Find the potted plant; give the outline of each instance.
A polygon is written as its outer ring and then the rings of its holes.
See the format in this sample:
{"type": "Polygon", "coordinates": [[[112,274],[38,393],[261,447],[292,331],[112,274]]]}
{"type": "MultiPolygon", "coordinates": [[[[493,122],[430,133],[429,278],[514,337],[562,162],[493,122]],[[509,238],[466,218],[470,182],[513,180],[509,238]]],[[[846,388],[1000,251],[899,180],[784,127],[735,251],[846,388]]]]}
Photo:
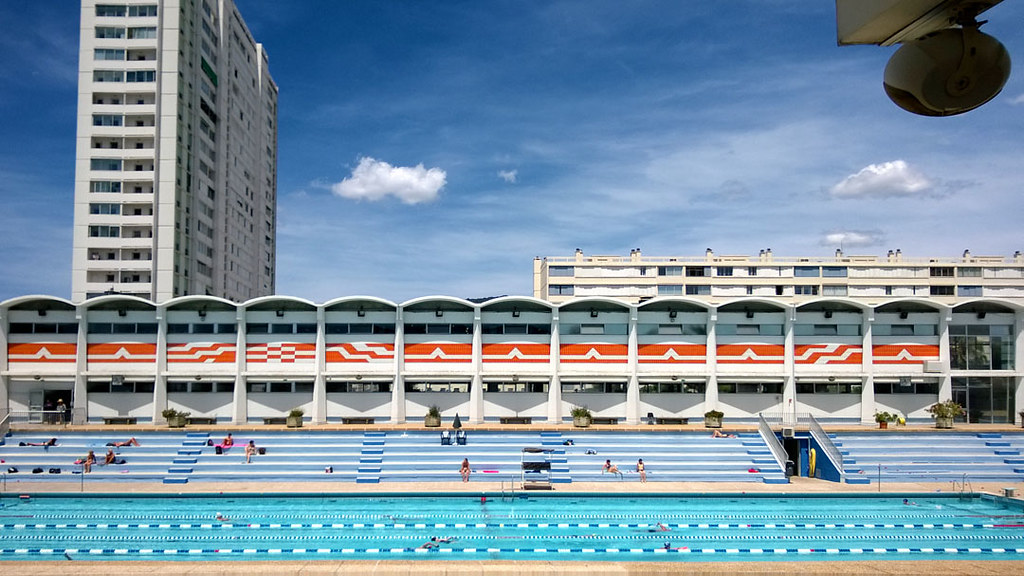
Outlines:
{"type": "Polygon", "coordinates": [[[879,429],[887,429],[889,422],[894,422],[898,420],[898,415],[890,413],[886,411],[876,411],[874,415],[875,420],[879,425],[879,429]]]}
{"type": "Polygon", "coordinates": [[[172,408],[168,408],[163,410],[161,414],[165,419],[169,427],[174,428],[181,428],[186,426],[187,419],[190,415],[190,412],[180,412],[172,408]]]}
{"type": "Polygon", "coordinates": [[[300,408],[293,408],[288,414],[286,419],[286,423],[287,427],[294,428],[302,427],[304,411],[300,408]]]}
{"type": "Polygon", "coordinates": [[[576,427],[589,427],[592,422],[592,413],[586,406],[575,406],[571,411],[571,415],[573,419],[573,425],[576,427]]]}
{"type": "Polygon", "coordinates": [[[439,408],[435,405],[429,407],[426,415],[424,419],[424,425],[427,427],[440,427],[441,423],[441,414],[439,408]]]}
{"type": "Polygon", "coordinates": [[[953,423],[954,419],[964,415],[964,410],[961,405],[950,399],[942,402],[937,402],[925,410],[930,413],[935,420],[936,424],[936,428],[945,429],[953,428],[953,423]]]}
{"type": "Polygon", "coordinates": [[[710,410],[704,413],[704,423],[706,428],[722,428],[722,420],[724,416],[723,412],[716,410],[710,410]]]}

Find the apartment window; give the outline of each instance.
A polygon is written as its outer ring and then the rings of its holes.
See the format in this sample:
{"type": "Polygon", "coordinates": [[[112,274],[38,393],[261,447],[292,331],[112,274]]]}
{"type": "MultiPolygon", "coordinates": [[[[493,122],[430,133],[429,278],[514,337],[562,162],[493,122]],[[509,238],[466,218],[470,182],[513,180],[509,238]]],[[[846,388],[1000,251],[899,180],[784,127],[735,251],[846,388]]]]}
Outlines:
{"type": "Polygon", "coordinates": [[[685,288],[685,293],[688,295],[692,295],[709,296],[711,293],[711,286],[701,286],[687,285],[685,288]]]}
{"type": "Polygon", "coordinates": [[[954,267],[930,267],[929,271],[930,277],[954,277],[954,267]]]}
{"type": "Polygon", "coordinates": [[[550,266],[549,269],[549,276],[562,277],[570,277],[574,276],[574,267],[570,266],[550,266]]]}
{"type": "Polygon", "coordinates": [[[155,82],[155,70],[136,70],[134,71],[128,71],[125,76],[126,82],[155,82]]]}
{"type": "Polygon", "coordinates": [[[93,126],[122,126],[123,118],[121,115],[101,115],[97,114],[93,116],[93,126]]]}
{"type": "Polygon", "coordinates": [[[121,27],[96,27],[96,39],[123,39],[125,36],[125,28],[121,27]]]}
{"type": "Polygon", "coordinates": [[[122,71],[106,70],[94,70],[93,77],[94,82],[122,82],[124,78],[124,75],[122,71]]]}
{"type": "Polygon", "coordinates": [[[954,286],[930,286],[930,296],[954,296],[954,286]]]}
{"type": "Polygon", "coordinates": [[[982,296],[982,286],[957,286],[957,295],[961,297],[978,297],[982,296]]]}
{"type": "Polygon", "coordinates": [[[733,267],[729,266],[718,266],[717,269],[717,276],[733,276],[733,267]]]}
{"type": "Polygon", "coordinates": [[[848,273],[847,271],[847,267],[827,266],[822,267],[822,277],[847,277],[848,273]]]}
{"type": "Polygon", "coordinates": [[[157,5],[141,5],[139,6],[129,6],[128,11],[129,9],[128,15],[131,17],[153,17],[157,16],[157,5]]]}
{"type": "Polygon", "coordinates": [[[572,296],[574,292],[574,285],[549,285],[549,295],[554,296],[572,296]]]}
{"type": "Polygon", "coordinates": [[[157,35],[155,27],[134,27],[132,28],[128,28],[127,35],[127,39],[155,39],[157,35]]]}
{"type": "Polygon", "coordinates": [[[689,266],[686,269],[686,277],[699,277],[710,276],[710,268],[689,266]]]}
{"type": "Polygon", "coordinates": [[[748,276],[756,277],[758,274],[758,268],[754,266],[749,266],[747,269],[748,276]]]}
{"type": "Polygon", "coordinates": [[[958,277],[982,277],[982,269],[978,267],[962,267],[958,269],[958,277]]]}
{"type": "Polygon", "coordinates": [[[117,49],[94,49],[94,60],[103,61],[123,61],[125,58],[125,51],[117,49]]]}
{"type": "Polygon", "coordinates": [[[658,295],[662,296],[683,295],[683,285],[659,285],[658,288],[658,295]]]}
{"type": "Polygon", "coordinates": [[[804,286],[798,285],[794,287],[794,293],[797,295],[801,295],[814,296],[818,295],[818,286],[804,286]]]}
{"type": "Polygon", "coordinates": [[[680,266],[658,266],[658,276],[683,276],[683,268],[680,266]]]}
{"type": "Polygon", "coordinates": [[[92,181],[90,184],[90,192],[97,193],[121,193],[121,182],[101,181],[92,181]]]}
{"type": "Polygon", "coordinates": [[[794,277],[817,277],[820,275],[818,266],[798,266],[794,268],[794,277]]]}
{"type": "Polygon", "coordinates": [[[108,215],[112,214],[115,215],[120,214],[120,205],[113,203],[90,203],[90,214],[103,214],[108,215]]]}
{"type": "Polygon", "coordinates": [[[125,5],[98,4],[95,8],[96,17],[125,17],[126,9],[125,5]]]}
{"type": "Polygon", "coordinates": [[[94,225],[89,227],[89,237],[109,237],[114,238],[119,237],[119,227],[113,226],[94,225]]]}
{"type": "Polygon", "coordinates": [[[848,286],[822,286],[822,296],[846,296],[848,293],[848,286]]]}
{"type": "Polygon", "coordinates": [[[113,159],[91,159],[90,164],[91,170],[98,171],[121,171],[121,160],[113,159]]]}

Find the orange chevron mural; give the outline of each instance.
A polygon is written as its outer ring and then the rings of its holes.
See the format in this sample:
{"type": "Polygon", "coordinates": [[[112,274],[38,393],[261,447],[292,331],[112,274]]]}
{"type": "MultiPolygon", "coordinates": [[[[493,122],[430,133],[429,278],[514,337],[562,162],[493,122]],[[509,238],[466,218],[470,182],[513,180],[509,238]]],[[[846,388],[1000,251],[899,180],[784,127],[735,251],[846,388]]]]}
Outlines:
{"type": "Polygon", "coordinates": [[[192,343],[167,344],[167,363],[234,363],[236,359],[236,345],[232,343],[196,342],[192,343]]]}
{"type": "Polygon", "coordinates": [[[288,343],[281,342],[277,343],[251,344],[246,346],[246,361],[250,363],[314,363],[316,355],[316,345],[309,343],[288,343]]]}
{"type": "Polygon", "coordinates": [[[796,345],[794,351],[796,364],[815,364],[819,365],[832,364],[844,364],[857,365],[862,362],[863,348],[859,345],[831,344],[810,344],[808,345],[796,345]]]}
{"type": "Polygon", "coordinates": [[[394,343],[354,342],[352,343],[345,343],[327,344],[326,349],[326,363],[356,363],[389,362],[394,360],[394,343]]]}
{"type": "Polygon", "coordinates": [[[33,363],[74,363],[76,359],[77,344],[73,343],[36,342],[32,343],[8,343],[8,359],[10,363],[18,363],[22,362],[33,363]]]}
{"type": "Polygon", "coordinates": [[[423,362],[434,363],[472,363],[472,344],[464,343],[407,343],[404,348],[406,363],[419,363],[423,362]]]}
{"type": "Polygon", "coordinates": [[[156,343],[96,343],[88,345],[87,350],[88,363],[145,363],[156,362],[156,343]]]}
{"type": "Polygon", "coordinates": [[[550,361],[550,345],[537,343],[486,343],[482,345],[482,360],[486,363],[545,363],[550,361]]]}
{"type": "Polygon", "coordinates": [[[706,345],[700,344],[640,344],[638,348],[638,362],[642,364],[702,364],[706,362],[706,345]]]}
{"type": "Polygon", "coordinates": [[[939,345],[905,344],[886,344],[872,346],[874,364],[922,364],[926,361],[939,360],[939,345]]]}
{"type": "Polygon", "coordinates": [[[596,344],[584,343],[582,344],[560,344],[560,361],[564,363],[618,364],[628,363],[628,346],[624,344],[596,344]]]}
{"type": "Polygon", "coordinates": [[[717,361],[721,364],[784,364],[784,346],[773,344],[723,344],[717,346],[717,361]]]}

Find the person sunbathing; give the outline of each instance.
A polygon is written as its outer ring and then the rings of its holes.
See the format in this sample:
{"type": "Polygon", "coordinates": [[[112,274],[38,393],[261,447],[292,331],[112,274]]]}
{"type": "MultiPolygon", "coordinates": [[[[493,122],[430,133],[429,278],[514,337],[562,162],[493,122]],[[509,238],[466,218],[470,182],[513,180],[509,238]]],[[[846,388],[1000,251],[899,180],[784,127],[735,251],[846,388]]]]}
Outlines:
{"type": "Polygon", "coordinates": [[[22,443],[19,445],[28,446],[39,446],[46,447],[55,446],[57,442],[57,438],[52,438],[42,443],[38,443],[32,442],[22,443]]]}
{"type": "Polygon", "coordinates": [[[125,441],[116,442],[110,442],[105,445],[109,446],[118,447],[132,446],[136,446],[136,447],[140,446],[139,442],[133,437],[125,441]]]}
{"type": "Polygon", "coordinates": [[[724,433],[716,429],[713,432],[711,436],[713,438],[736,438],[735,434],[728,433],[724,433]]]}

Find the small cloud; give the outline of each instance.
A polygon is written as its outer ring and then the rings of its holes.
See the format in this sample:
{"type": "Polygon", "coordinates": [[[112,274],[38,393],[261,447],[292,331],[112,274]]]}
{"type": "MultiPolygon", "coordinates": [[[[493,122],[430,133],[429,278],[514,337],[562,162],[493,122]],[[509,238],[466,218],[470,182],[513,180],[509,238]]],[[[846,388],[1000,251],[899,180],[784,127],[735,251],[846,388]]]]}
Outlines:
{"type": "Polygon", "coordinates": [[[375,201],[392,195],[407,204],[415,204],[434,200],[446,183],[446,172],[438,167],[427,169],[422,164],[412,167],[395,167],[386,162],[363,156],[349,178],[329,186],[333,193],[344,198],[375,201]]]}
{"type": "Polygon", "coordinates": [[[903,159],[879,164],[871,164],[833,186],[830,190],[831,196],[838,198],[878,198],[907,197],[934,194],[934,183],[925,176],[912,168],[903,159]]]}
{"type": "Polygon", "coordinates": [[[499,170],[497,173],[498,177],[505,181],[507,183],[516,183],[518,170],[499,170]]]}
{"type": "Polygon", "coordinates": [[[1011,99],[1010,98],[1009,103],[1012,105],[1019,105],[1024,104],[1024,94],[1021,94],[1011,99]]]}
{"type": "Polygon", "coordinates": [[[861,247],[879,245],[884,244],[884,234],[879,231],[866,231],[846,230],[826,233],[819,243],[824,246],[832,246],[844,248],[851,247],[861,247]]]}

